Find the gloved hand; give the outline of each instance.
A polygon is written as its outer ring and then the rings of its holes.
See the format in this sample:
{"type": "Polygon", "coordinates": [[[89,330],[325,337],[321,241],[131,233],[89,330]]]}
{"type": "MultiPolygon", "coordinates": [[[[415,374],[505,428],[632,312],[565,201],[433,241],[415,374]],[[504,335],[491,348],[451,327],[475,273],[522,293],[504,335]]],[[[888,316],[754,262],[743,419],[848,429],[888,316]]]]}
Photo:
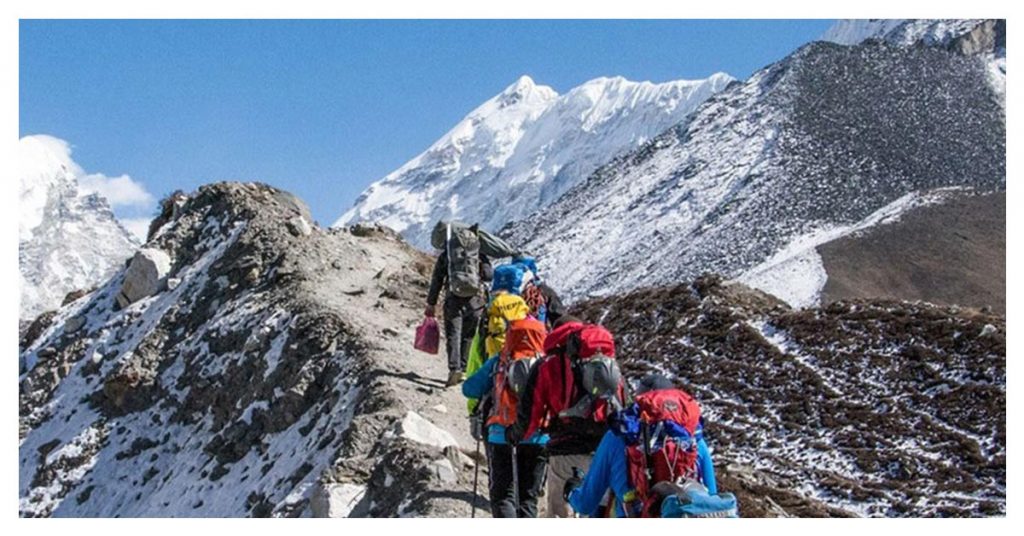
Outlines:
{"type": "Polygon", "coordinates": [[[427,317],[431,317],[432,318],[436,316],[436,306],[431,305],[427,305],[424,311],[424,315],[427,317]]]}
{"type": "Polygon", "coordinates": [[[511,445],[515,445],[522,441],[525,432],[524,428],[520,423],[516,422],[506,427],[505,434],[506,442],[511,445]]]}
{"type": "Polygon", "coordinates": [[[563,498],[568,503],[571,492],[582,484],[583,472],[578,468],[573,466],[573,476],[566,480],[563,490],[563,498]]]}

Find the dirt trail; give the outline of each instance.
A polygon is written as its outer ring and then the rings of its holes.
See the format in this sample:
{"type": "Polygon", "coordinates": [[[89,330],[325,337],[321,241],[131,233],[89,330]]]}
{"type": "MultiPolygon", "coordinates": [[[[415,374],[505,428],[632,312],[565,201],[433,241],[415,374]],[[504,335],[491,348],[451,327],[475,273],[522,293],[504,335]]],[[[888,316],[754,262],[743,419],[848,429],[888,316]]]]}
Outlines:
{"type": "MultiPolygon", "coordinates": [[[[369,233],[379,239],[368,240],[345,231],[330,231],[323,234],[327,255],[314,256],[330,263],[305,285],[312,294],[309,298],[338,313],[371,344],[367,349],[369,370],[363,376],[375,379],[374,384],[387,392],[387,396],[373,395],[374,399],[384,399],[390,404],[373,415],[401,419],[411,410],[455,437],[464,456],[457,457],[462,463],[454,463],[458,480],[453,489],[431,491],[435,496],[427,500],[428,512],[418,511],[417,515],[468,517],[471,511],[473,467],[469,462],[477,445],[469,434],[465,400],[459,387],[445,388],[448,371],[443,345],[437,356],[416,351],[412,346],[416,328],[422,319],[422,310],[433,259],[415,250],[385,230],[374,229],[357,234],[369,233]],[[363,251],[362,258],[331,258],[331,250],[338,252],[363,251]]],[[[476,516],[487,516],[487,477],[485,460],[480,466],[476,516]]],[[[369,417],[371,412],[363,411],[363,417],[369,417]]],[[[360,427],[358,414],[354,427],[360,427]]]]}

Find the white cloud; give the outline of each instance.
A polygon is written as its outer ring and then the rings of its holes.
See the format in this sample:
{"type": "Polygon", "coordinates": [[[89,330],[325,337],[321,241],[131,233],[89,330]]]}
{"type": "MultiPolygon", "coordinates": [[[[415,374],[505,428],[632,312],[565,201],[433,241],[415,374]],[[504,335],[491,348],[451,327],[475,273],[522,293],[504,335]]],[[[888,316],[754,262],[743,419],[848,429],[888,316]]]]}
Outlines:
{"type": "Polygon", "coordinates": [[[95,193],[106,199],[118,219],[126,229],[144,241],[151,215],[156,205],[156,199],[143,184],[126,175],[111,177],[101,173],[86,173],[72,158],[72,147],[68,142],[49,135],[31,135],[20,138],[18,145],[18,172],[20,177],[19,238],[24,241],[31,237],[32,230],[41,223],[50,190],[55,187],[66,187],[70,182],[76,185],[79,196],[95,193]]]}
{"type": "Polygon", "coordinates": [[[152,207],[155,202],[155,197],[146,190],[145,186],[126,175],[111,177],[98,173],[78,176],[79,189],[82,195],[97,193],[108,201],[112,207],[130,207],[146,209],[152,207]]]}
{"type": "Polygon", "coordinates": [[[131,233],[142,243],[146,243],[146,237],[151,220],[151,218],[120,218],[119,221],[123,227],[131,233]]]}

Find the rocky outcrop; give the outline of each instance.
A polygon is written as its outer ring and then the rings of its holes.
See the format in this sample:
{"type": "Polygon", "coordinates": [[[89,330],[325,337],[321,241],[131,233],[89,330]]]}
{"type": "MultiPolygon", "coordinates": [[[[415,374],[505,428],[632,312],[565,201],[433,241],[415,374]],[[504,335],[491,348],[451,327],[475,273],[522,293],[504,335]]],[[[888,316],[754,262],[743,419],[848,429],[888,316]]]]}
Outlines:
{"type": "Polygon", "coordinates": [[[349,517],[355,507],[362,500],[366,493],[366,487],[362,485],[349,483],[342,483],[338,484],[323,484],[318,486],[311,499],[310,508],[313,517],[324,518],[329,517],[334,518],[349,517]]]}
{"type": "Polygon", "coordinates": [[[404,419],[399,423],[397,432],[399,436],[411,441],[440,449],[448,447],[458,447],[458,442],[451,434],[433,424],[415,412],[410,411],[406,415],[404,419]]]}
{"type": "MultiPolygon", "coordinates": [[[[465,489],[464,456],[451,463],[442,446],[457,442],[422,419],[408,416],[410,395],[398,393],[394,382],[372,380],[395,370],[396,350],[383,350],[380,341],[412,329],[417,314],[406,305],[424,300],[429,261],[393,236],[356,236],[344,230],[325,231],[312,225],[308,210],[296,197],[260,184],[219,183],[171,198],[147,245],[120,274],[29,327],[22,338],[20,385],[19,511],[22,516],[211,516],[398,515],[397,511],[357,499],[357,490],[387,466],[376,463],[383,458],[406,465],[416,477],[400,488],[403,494],[392,506],[452,484],[456,472],[465,489]]],[[[417,505],[422,515],[431,515],[431,499],[417,505]]],[[[438,398],[423,398],[423,405],[437,405],[438,398]]],[[[404,337],[400,350],[412,352],[404,337]]]]}
{"type": "Polygon", "coordinates": [[[983,21],[967,32],[950,41],[949,48],[961,54],[970,55],[995,54],[1006,48],[1006,19],[992,19],[983,21]]]}
{"type": "Polygon", "coordinates": [[[120,291],[117,296],[118,305],[125,307],[139,300],[158,293],[166,283],[166,279],[170,271],[171,259],[166,253],[157,249],[143,248],[135,253],[128,265],[123,277],[120,291]]]}

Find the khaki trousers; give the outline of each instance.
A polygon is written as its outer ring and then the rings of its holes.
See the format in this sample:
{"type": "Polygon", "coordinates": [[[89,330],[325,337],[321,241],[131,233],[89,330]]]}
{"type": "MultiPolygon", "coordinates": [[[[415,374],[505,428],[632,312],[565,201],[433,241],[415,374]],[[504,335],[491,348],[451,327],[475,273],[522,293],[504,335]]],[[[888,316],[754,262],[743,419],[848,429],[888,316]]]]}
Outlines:
{"type": "Polygon", "coordinates": [[[563,498],[563,489],[567,480],[572,477],[572,468],[577,467],[586,473],[592,458],[591,454],[583,455],[554,455],[550,456],[547,469],[546,498],[546,507],[545,517],[572,517],[574,512],[563,498]]]}

